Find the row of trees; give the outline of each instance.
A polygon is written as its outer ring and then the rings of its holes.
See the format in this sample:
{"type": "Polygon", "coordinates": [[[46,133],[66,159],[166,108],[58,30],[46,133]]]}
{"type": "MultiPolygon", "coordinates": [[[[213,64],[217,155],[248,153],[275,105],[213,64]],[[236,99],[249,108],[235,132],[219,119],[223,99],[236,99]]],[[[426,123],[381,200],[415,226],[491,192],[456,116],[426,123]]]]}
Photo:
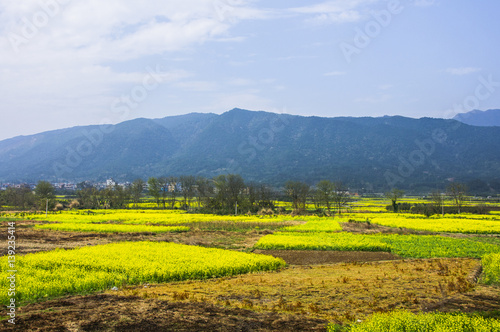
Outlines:
{"type": "MultiPolygon", "coordinates": [[[[161,177],[152,177],[145,181],[139,178],[127,186],[115,185],[100,190],[89,182],[83,182],[77,185],[76,199],[71,202],[66,202],[65,207],[94,209],[101,208],[126,208],[132,202],[136,208],[146,195],[150,196],[159,208],[175,208],[179,207],[183,209],[196,208],[207,212],[230,213],[234,211],[255,212],[265,209],[275,209],[275,200],[290,200],[293,209],[298,211],[307,209],[307,202],[312,203],[317,210],[324,209],[341,213],[352,199],[347,187],[340,182],[322,180],[313,187],[301,181],[287,181],[282,190],[276,190],[264,184],[250,183],[246,184],[241,176],[236,174],[218,175],[211,179],[199,176],[161,177]]],[[[51,184],[45,181],[40,181],[33,192],[29,187],[10,188],[0,193],[0,205],[24,210],[35,208],[39,210],[54,209],[56,205],[54,190],[51,184]]],[[[403,190],[393,189],[385,195],[392,202],[391,208],[394,212],[415,210],[419,213],[431,214],[445,212],[444,195],[436,191],[429,196],[433,204],[416,206],[410,204],[397,202],[404,194],[403,190]]],[[[448,186],[446,197],[452,200],[458,214],[462,211],[467,192],[464,184],[453,183],[448,186]]]]}
{"type": "Polygon", "coordinates": [[[122,207],[125,202],[131,201],[137,206],[144,194],[151,196],[158,207],[174,209],[181,201],[181,208],[188,209],[193,206],[210,212],[229,213],[233,211],[245,211],[256,212],[263,209],[275,209],[275,200],[290,200],[294,210],[305,210],[308,200],[318,209],[325,205],[328,211],[335,209],[340,212],[351,199],[347,188],[342,183],[326,180],[320,181],[314,189],[304,182],[294,181],[287,181],[283,190],[275,190],[266,184],[256,183],[246,183],[240,175],[234,174],[216,176],[211,179],[199,176],[161,177],[150,177],[147,182],[140,179],[134,181],[130,186],[125,188],[117,186],[99,191],[90,185],[78,189],[77,194],[80,206],[87,208],[105,207],[114,208],[122,207]]]}
{"type": "Polygon", "coordinates": [[[442,193],[439,191],[434,191],[430,194],[429,198],[432,203],[433,204],[425,206],[421,204],[420,206],[412,205],[407,203],[403,205],[397,201],[404,195],[404,191],[395,188],[385,194],[386,197],[391,200],[391,208],[393,212],[406,211],[410,211],[412,207],[419,212],[429,215],[442,213],[443,215],[450,209],[445,209],[445,201],[447,198],[452,201],[453,205],[456,209],[456,213],[460,214],[462,212],[465,200],[467,196],[467,186],[461,183],[450,183],[446,189],[446,193],[442,193]]]}
{"type": "Polygon", "coordinates": [[[6,206],[23,210],[28,210],[34,208],[41,210],[55,209],[56,204],[55,199],[55,191],[52,185],[48,182],[44,181],[40,181],[33,192],[29,186],[23,186],[16,188],[10,187],[5,190],[0,192],[0,206],[6,206]]]}

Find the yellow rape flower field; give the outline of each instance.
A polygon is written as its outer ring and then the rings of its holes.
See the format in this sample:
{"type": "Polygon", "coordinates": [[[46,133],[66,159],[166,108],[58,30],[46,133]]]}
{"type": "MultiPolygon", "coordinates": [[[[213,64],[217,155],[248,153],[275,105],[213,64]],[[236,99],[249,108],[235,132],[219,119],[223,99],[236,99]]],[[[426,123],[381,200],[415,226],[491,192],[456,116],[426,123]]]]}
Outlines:
{"type": "Polygon", "coordinates": [[[470,214],[452,215],[447,214],[446,216],[436,215],[430,217],[426,217],[422,215],[412,214],[378,213],[351,213],[343,216],[345,220],[353,219],[359,221],[368,221],[375,224],[397,228],[404,228],[418,230],[435,232],[458,233],[485,234],[500,234],[500,215],[496,214],[484,215],[474,215],[470,214]]]}
{"type": "MultiPolygon", "coordinates": [[[[203,279],[227,276],[257,271],[274,270],[286,266],[283,260],[269,256],[169,243],[138,242],[134,243],[119,243],[68,250],[56,250],[43,253],[30,254],[16,258],[15,264],[18,271],[17,277],[21,281],[16,290],[16,299],[20,303],[74,293],[85,293],[103,290],[114,286],[133,285],[144,283],[156,283],[194,279],[203,279]]],[[[9,263],[5,256],[1,261],[0,284],[3,289],[8,289],[9,263]]],[[[6,291],[1,293],[0,298],[1,304],[8,304],[9,298],[6,291]]]]}
{"type": "MultiPolygon", "coordinates": [[[[2,215],[4,223],[23,222],[16,230],[21,249],[31,249],[15,256],[16,282],[15,300],[24,308],[29,303],[50,303],[64,296],[99,294],[145,295],[139,301],[147,301],[164,287],[168,288],[168,301],[195,304],[206,300],[221,310],[249,310],[258,315],[291,315],[322,326],[322,331],[500,331],[500,213],[493,211],[488,214],[454,214],[426,216],[418,214],[387,212],[388,201],[383,199],[357,199],[342,211],[302,215],[277,214],[269,215],[221,215],[190,213],[180,210],[147,209],[144,204],[144,209],[63,211],[47,214],[2,215]],[[355,258],[384,253],[383,260],[371,263],[355,258]],[[453,306],[466,313],[450,316],[446,301],[453,301],[453,306]],[[294,255],[308,263],[304,266],[284,261],[294,255]],[[467,314],[476,306],[490,314],[467,314]],[[393,295],[380,295],[383,284],[385,293],[392,294],[390,288],[398,288],[393,295]],[[446,313],[428,313],[432,306],[446,313]],[[353,259],[328,261],[331,256],[353,259]],[[487,298],[498,299],[487,305],[487,298]],[[263,291],[272,293],[268,300],[263,291]],[[346,297],[346,304],[337,299],[346,297]]],[[[10,287],[11,261],[5,256],[0,259],[0,284],[4,290],[10,287]]],[[[0,295],[3,306],[12,300],[6,291],[0,295]]],[[[421,204],[420,198],[407,198],[405,202],[421,204]]]]}

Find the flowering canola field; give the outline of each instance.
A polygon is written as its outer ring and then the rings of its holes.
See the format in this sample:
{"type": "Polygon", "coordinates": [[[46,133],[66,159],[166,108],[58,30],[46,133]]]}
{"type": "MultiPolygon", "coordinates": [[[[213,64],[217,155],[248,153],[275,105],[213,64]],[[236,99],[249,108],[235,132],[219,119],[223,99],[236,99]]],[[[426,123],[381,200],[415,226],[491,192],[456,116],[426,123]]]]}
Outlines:
{"type": "MultiPolygon", "coordinates": [[[[286,265],[283,260],[269,256],[170,243],[144,242],[123,242],[68,250],[57,249],[53,251],[31,254],[16,257],[17,281],[15,298],[17,303],[31,301],[69,294],[84,294],[126,284],[133,285],[144,283],[155,283],[194,279],[202,279],[240,274],[244,273],[278,269],[286,265]]],[[[6,256],[0,259],[0,288],[8,289],[8,262],[6,256]]],[[[5,305],[11,300],[6,291],[0,294],[0,302],[5,305]]]]}
{"type": "MultiPolygon", "coordinates": [[[[246,215],[230,216],[226,216],[207,214],[197,214],[176,210],[95,210],[90,212],[84,211],[64,211],[60,213],[50,214],[46,217],[45,214],[35,214],[27,217],[27,219],[43,221],[66,223],[103,223],[111,221],[126,224],[142,224],[165,225],[176,225],[180,224],[204,222],[225,221],[263,223],[281,222],[288,221],[301,220],[305,221],[318,219],[318,217],[304,216],[298,216],[294,217],[285,215],[271,216],[246,215]]],[[[332,217],[327,219],[333,220],[332,217]]]]}
{"type": "Polygon", "coordinates": [[[482,234],[500,234],[500,215],[461,215],[457,216],[447,215],[443,217],[439,216],[432,216],[428,218],[421,215],[400,215],[389,213],[384,214],[377,214],[365,215],[362,217],[370,219],[372,223],[390,227],[398,227],[419,230],[423,230],[437,232],[463,233],[482,234]]]}
{"type": "Polygon", "coordinates": [[[185,232],[190,230],[190,228],[185,226],[159,226],[137,225],[109,224],[95,224],[73,223],[63,223],[61,224],[55,224],[35,225],[34,229],[47,229],[59,231],[93,232],[102,233],[141,233],[146,232],[155,233],[178,232],[185,232]]]}

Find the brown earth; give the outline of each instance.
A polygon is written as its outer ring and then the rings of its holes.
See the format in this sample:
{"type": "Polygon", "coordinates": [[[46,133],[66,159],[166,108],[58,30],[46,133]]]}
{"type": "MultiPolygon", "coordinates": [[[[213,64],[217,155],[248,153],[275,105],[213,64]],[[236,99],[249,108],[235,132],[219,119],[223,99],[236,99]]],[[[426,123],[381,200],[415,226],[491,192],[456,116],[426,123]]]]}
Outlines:
{"type": "Polygon", "coordinates": [[[378,252],[356,251],[320,251],[308,250],[310,251],[302,250],[255,250],[252,252],[269,255],[284,259],[287,264],[296,265],[333,264],[331,263],[350,262],[364,262],[379,261],[396,260],[402,258],[387,252],[378,252]]]}
{"type": "Polygon", "coordinates": [[[138,297],[98,294],[87,296],[76,296],[29,305],[19,309],[15,327],[6,321],[0,323],[1,331],[131,331],[135,332],[148,331],[228,331],[325,331],[328,322],[324,320],[269,312],[256,312],[249,310],[237,308],[229,308],[202,303],[188,303],[149,299],[143,299],[138,297]]]}

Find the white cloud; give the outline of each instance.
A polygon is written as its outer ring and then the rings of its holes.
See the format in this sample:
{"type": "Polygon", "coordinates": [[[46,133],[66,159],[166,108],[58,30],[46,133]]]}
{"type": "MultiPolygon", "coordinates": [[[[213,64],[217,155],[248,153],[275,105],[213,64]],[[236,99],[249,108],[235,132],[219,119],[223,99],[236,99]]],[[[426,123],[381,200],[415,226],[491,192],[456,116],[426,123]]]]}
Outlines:
{"type": "MultiPolygon", "coordinates": [[[[93,119],[88,114],[108,111],[110,103],[118,96],[129,91],[134,84],[140,84],[146,75],[148,66],[154,67],[168,57],[182,58],[190,50],[204,43],[212,41],[241,42],[243,38],[229,34],[230,28],[242,20],[261,19],[266,17],[266,12],[252,7],[247,0],[172,0],[168,1],[152,0],[142,2],[135,0],[43,0],[6,1],[0,0],[0,97],[10,110],[25,114],[36,111],[43,112],[46,119],[60,117],[62,113],[67,117],[81,118],[80,124],[99,121],[99,116],[93,119]]],[[[211,91],[214,87],[212,83],[197,79],[194,74],[185,70],[189,64],[177,61],[173,64],[167,61],[172,67],[162,69],[162,82],[184,90],[197,91],[211,91]]]]}
{"type": "Polygon", "coordinates": [[[446,72],[453,75],[458,75],[458,76],[471,74],[474,73],[481,71],[481,68],[469,67],[461,67],[457,68],[450,68],[446,69],[446,72]]]}
{"type": "Polygon", "coordinates": [[[375,0],[353,0],[349,1],[341,0],[333,0],[307,6],[292,8],[289,10],[296,13],[312,15],[311,22],[319,24],[336,23],[357,22],[363,19],[367,15],[368,11],[366,7],[367,5],[379,1],[375,0]]]}

